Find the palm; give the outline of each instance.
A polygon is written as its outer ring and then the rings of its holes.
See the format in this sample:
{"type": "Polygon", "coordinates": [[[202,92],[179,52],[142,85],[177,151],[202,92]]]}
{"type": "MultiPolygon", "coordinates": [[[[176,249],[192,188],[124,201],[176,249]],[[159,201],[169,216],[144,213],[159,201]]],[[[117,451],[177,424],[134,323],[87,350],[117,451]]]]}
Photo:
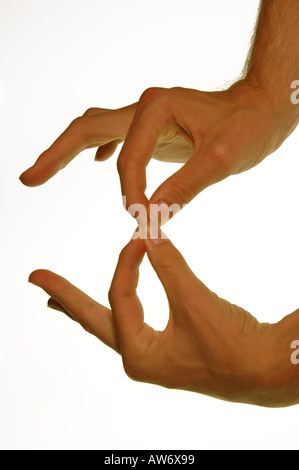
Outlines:
{"type": "MultiPolygon", "coordinates": [[[[160,135],[157,145],[152,157],[160,161],[184,163],[191,157],[193,150],[192,140],[187,132],[179,125],[173,125],[160,135]]],[[[111,155],[110,149],[116,150],[117,146],[124,140],[126,136],[135,114],[137,103],[124,108],[115,110],[103,110],[99,108],[94,108],[88,111],[84,114],[90,117],[92,116],[101,118],[102,112],[109,112],[115,116],[115,121],[119,123],[119,138],[107,143],[106,141],[102,142],[103,137],[99,134],[89,146],[89,148],[99,146],[99,150],[98,155],[100,155],[99,161],[105,159],[107,155],[111,155]],[[121,120],[117,118],[121,115],[121,120]]]]}
{"type": "Polygon", "coordinates": [[[163,137],[159,138],[158,144],[152,157],[160,161],[169,162],[185,163],[191,156],[193,151],[193,147],[189,141],[184,137],[180,133],[180,129],[174,130],[163,137]]]}

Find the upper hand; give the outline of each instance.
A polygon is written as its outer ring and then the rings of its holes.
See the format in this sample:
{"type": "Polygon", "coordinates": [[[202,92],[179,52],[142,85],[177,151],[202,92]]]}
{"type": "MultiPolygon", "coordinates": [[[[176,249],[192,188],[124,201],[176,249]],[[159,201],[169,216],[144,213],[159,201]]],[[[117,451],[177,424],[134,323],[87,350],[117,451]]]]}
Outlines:
{"type": "MultiPolygon", "coordinates": [[[[28,186],[37,186],[43,184],[55,175],[59,171],[69,164],[79,153],[88,148],[98,147],[95,156],[95,161],[104,161],[111,157],[115,152],[120,144],[125,140],[134,117],[137,106],[137,102],[128,106],[114,110],[101,108],[90,108],[81,116],[73,120],[63,133],[55,140],[51,146],[40,155],[32,167],[29,168],[20,176],[21,182],[28,186]]],[[[158,144],[153,157],[159,160],[166,161],[184,162],[188,160],[192,152],[192,144],[177,132],[177,135],[160,136],[158,144]]]]}
{"type": "Polygon", "coordinates": [[[293,129],[293,124],[282,118],[278,111],[274,109],[266,94],[256,86],[245,81],[239,81],[228,90],[217,92],[202,92],[197,90],[180,88],[151,88],[145,91],[138,102],[126,107],[114,110],[95,108],[87,110],[82,117],[76,118],[57,140],[39,157],[34,165],[23,173],[20,178],[23,183],[29,186],[42,184],[63,168],[77,155],[86,148],[97,147],[96,160],[105,160],[113,154],[119,144],[124,142],[117,163],[123,195],[126,199],[127,209],[131,204],[138,203],[144,204],[164,202],[169,205],[175,203],[181,206],[189,202],[203,189],[231,175],[250,169],[279,147],[293,129]],[[145,195],[146,183],[146,167],[152,157],[159,160],[186,163],[180,169],[157,188],[149,202],[145,195]]]}

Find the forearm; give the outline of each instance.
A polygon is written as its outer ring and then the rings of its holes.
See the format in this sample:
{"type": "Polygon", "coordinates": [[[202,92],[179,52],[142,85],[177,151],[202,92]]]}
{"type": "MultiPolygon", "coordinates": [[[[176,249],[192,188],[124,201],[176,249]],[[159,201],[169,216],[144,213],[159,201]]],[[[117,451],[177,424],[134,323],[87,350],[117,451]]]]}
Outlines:
{"type": "Polygon", "coordinates": [[[275,112],[283,115],[285,119],[290,119],[293,124],[297,125],[299,120],[299,105],[292,103],[291,98],[292,90],[291,86],[294,81],[299,80],[299,0],[261,0],[259,15],[251,49],[247,60],[244,72],[245,78],[261,87],[264,92],[269,98],[275,112]]]}

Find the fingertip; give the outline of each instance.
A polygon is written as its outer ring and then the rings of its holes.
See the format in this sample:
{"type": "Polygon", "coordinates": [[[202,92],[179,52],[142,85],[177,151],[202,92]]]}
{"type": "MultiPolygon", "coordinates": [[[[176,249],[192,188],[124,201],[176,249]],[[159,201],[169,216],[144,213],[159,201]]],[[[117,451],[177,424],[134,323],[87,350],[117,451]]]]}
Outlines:
{"type": "Polygon", "coordinates": [[[145,249],[150,261],[154,261],[156,265],[160,264],[162,260],[168,259],[171,265],[178,259],[183,259],[182,255],[179,251],[173,244],[164,232],[158,227],[157,231],[155,230],[148,233],[148,237],[144,240],[145,249]]]}
{"type": "Polygon", "coordinates": [[[113,152],[109,152],[105,150],[107,149],[102,149],[102,147],[99,147],[95,155],[94,160],[99,162],[108,160],[111,156],[112,156],[113,152]]]}
{"type": "Polygon", "coordinates": [[[48,307],[55,310],[59,311],[63,313],[65,313],[65,310],[59,302],[54,299],[54,298],[51,297],[48,299],[47,306],[48,307]]]}
{"type": "Polygon", "coordinates": [[[147,236],[144,241],[146,251],[153,250],[158,246],[164,246],[170,243],[170,241],[166,235],[161,229],[160,227],[156,226],[157,227],[150,226],[147,231],[147,236]]]}
{"type": "Polygon", "coordinates": [[[19,178],[22,183],[26,186],[30,187],[34,187],[42,185],[59,172],[64,167],[58,159],[48,159],[46,151],[41,154],[33,165],[22,173],[19,178]]]}
{"type": "Polygon", "coordinates": [[[132,268],[138,268],[142,261],[146,251],[145,247],[144,240],[139,238],[133,238],[133,236],[125,246],[124,246],[119,254],[117,266],[115,272],[114,277],[119,277],[121,272],[128,269],[130,270],[127,273],[131,271],[132,268]]]}
{"type": "Polygon", "coordinates": [[[35,285],[37,284],[37,275],[38,277],[37,272],[39,271],[34,271],[29,275],[28,280],[28,282],[35,285]]]}
{"type": "Polygon", "coordinates": [[[29,275],[28,282],[35,285],[40,286],[42,282],[45,278],[46,276],[49,277],[52,273],[49,271],[45,269],[38,269],[34,271],[29,275]]]}
{"type": "Polygon", "coordinates": [[[28,187],[34,186],[30,177],[32,167],[31,167],[25,171],[19,176],[19,180],[20,180],[22,184],[28,187]]]}
{"type": "Polygon", "coordinates": [[[129,252],[133,254],[137,257],[142,255],[145,253],[145,249],[144,238],[140,237],[140,234],[138,228],[134,231],[134,232],[131,238],[127,244],[124,248],[124,251],[129,252]]]}
{"type": "Polygon", "coordinates": [[[35,187],[39,186],[48,180],[46,179],[48,178],[41,178],[35,173],[35,169],[33,166],[20,175],[19,179],[24,186],[31,187],[35,187]]]}
{"type": "Polygon", "coordinates": [[[99,162],[103,162],[109,159],[111,155],[99,155],[98,157],[97,153],[94,158],[94,161],[99,162]]]}

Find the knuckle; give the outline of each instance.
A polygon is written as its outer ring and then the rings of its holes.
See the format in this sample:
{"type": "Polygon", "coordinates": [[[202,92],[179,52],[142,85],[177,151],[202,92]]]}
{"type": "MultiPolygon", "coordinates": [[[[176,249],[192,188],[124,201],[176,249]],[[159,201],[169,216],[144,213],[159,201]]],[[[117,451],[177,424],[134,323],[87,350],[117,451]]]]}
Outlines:
{"type": "Polygon", "coordinates": [[[174,86],[176,87],[172,87],[170,90],[175,93],[179,93],[184,92],[185,88],[179,86],[174,86]]]}
{"type": "Polygon", "coordinates": [[[116,166],[117,166],[117,170],[120,177],[123,178],[131,172],[135,172],[138,167],[138,163],[136,161],[135,154],[133,150],[128,156],[127,152],[126,154],[123,153],[119,155],[116,166]]]}
{"type": "MultiPolygon", "coordinates": [[[[120,295],[123,290],[122,287],[122,281],[116,277],[112,280],[108,293],[108,297],[110,304],[120,295]]],[[[126,248],[123,248],[119,255],[118,260],[118,265],[121,263],[125,256],[124,252],[126,248]]]]}
{"type": "Polygon", "coordinates": [[[214,165],[223,169],[229,169],[230,166],[229,149],[227,144],[223,142],[217,142],[219,143],[215,143],[211,149],[210,154],[210,159],[214,165]]]}
{"type": "Polygon", "coordinates": [[[116,293],[116,289],[114,284],[112,283],[108,292],[108,299],[111,306],[112,306],[115,299],[116,293]]]}
{"type": "Polygon", "coordinates": [[[88,128],[86,116],[81,116],[76,118],[71,122],[70,126],[75,132],[81,136],[84,141],[87,140],[88,134],[88,128]]]}
{"type": "MultiPolygon", "coordinates": [[[[126,247],[123,247],[118,256],[118,263],[122,263],[122,262],[126,257],[126,247]]],[[[112,284],[112,288],[113,286],[115,284],[112,284]]]]}
{"type": "Polygon", "coordinates": [[[84,120],[85,122],[84,116],[80,116],[76,118],[71,122],[70,126],[78,128],[80,128],[84,126],[84,120]]]}
{"type": "Polygon", "coordinates": [[[156,103],[158,99],[160,101],[162,97],[164,97],[168,96],[169,89],[158,87],[150,87],[144,91],[140,97],[139,102],[139,106],[143,107],[142,108],[146,107],[150,104],[156,103]]]}
{"type": "Polygon", "coordinates": [[[126,159],[120,154],[117,161],[117,170],[119,174],[119,175],[123,174],[127,165],[127,159],[126,159]]]}
{"type": "Polygon", "coordinates": [[[134,354],[134,356],[132,357],[123,357],[123,364],[124,370],[128,377],[133,380],[141,382],[144,381],[144,373],[143,368],[140,362],[139,363],[138,355],[134,354]]]}
{"type": "Polygon", "coordinates": [[[164,88],[158,87],[149,87],[142,93],[140,97],[140,101],[145,101],[149,100],[149,101],[161,94],[164,90],[164,88]]]}
{"type": "Polygon", "coordinates": [[[92,108],[88,108],[83,114],[83,116],[87,116],[92,115],[98,112],[98,108],[94,107],[90,107],[92,108]]]}

